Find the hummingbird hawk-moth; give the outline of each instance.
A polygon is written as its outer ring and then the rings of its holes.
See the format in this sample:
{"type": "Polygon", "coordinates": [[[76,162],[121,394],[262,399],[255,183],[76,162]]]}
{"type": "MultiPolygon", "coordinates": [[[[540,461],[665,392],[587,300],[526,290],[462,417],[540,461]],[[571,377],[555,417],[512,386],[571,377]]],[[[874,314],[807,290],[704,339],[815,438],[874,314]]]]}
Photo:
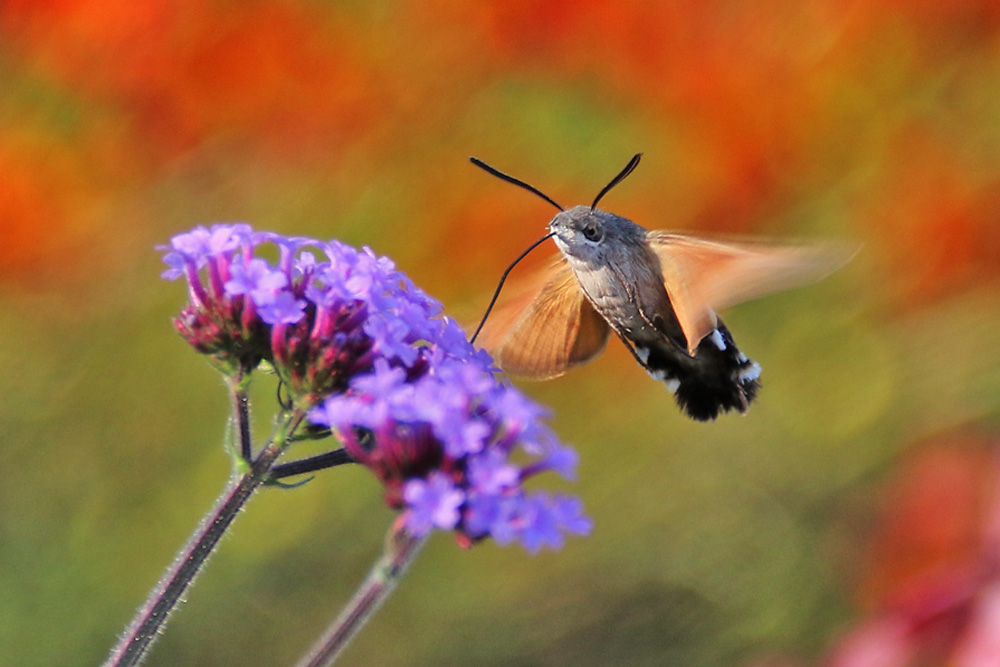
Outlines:
{"type": "MultiPolygon", "coordinates": [[[[518,258],[551,236],[562,256],[516,299],[499,310],[482,340],[500,368],[510,375],[536,379],[550,379],[601,354],[613,332],[654,379],[664,382],[686,414],[704,422],[732,409],[744,413],[758,392],[761,367],[739,350],[716,310],[767,294],[819,279],[845,263],[851,254],[828,244],[781,245],[762,242],[720,242],[662,231],[651,231],[623,217],[595,208],[604,195],[633,171],[642,156],[638,153],[589,205],[565,209],[537,189],[474,158],[469,160],[493,175],[533,192],[560,210],[548,224],[549,233],[518,258]]],[[[494,302],[506,277],[505,273],[494,297],[494,302]]]]}

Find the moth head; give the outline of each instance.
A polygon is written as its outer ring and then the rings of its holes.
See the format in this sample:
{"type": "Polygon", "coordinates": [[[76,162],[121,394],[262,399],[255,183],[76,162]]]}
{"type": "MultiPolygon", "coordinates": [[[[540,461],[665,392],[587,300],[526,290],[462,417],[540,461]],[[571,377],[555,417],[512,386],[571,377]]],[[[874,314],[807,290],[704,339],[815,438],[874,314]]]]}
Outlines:
{"type": "Polygon", "coordinates": [[[605,242],[607,229],[605,217],[608,215],[601,211],[594,210],[590,207],[581,205],[559,213],[549,222],[549,229],[554,235],[559,246],[569,253],[574,255],[592,253],[605,242]]]}

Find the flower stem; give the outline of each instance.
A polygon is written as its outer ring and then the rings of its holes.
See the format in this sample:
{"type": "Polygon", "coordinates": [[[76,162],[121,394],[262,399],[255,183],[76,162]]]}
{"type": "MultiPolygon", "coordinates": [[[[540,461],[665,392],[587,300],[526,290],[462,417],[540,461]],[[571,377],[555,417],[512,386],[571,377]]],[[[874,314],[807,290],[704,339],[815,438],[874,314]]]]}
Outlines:
{"type": "Polygon", "coordinates": [[[330,452],[307,458],[276,465],[272,470],[271,479],[279,479],[290,476],[303,474],[355,462],[345,450],[341,448],[330,452]]]}
{"type": "Polygon", "coordinates": [[[161,634],[171,612],[177,607],[184,593],[202,569],[223,535],[242,508],[260,485],[266,480],[273,465],[285,448],[290,434],[298,427],[305,413],[299,409],[285,413],[274,436],[252,463],[248,472],[231,482],[214,507],[197,528],[158,584],[151,592],[146,602],[139,610],[105,663],[105,667],[126,667],[139,664],[146,656],[152,644],[161,634]]]}
{"type": "Polygon", "coordinates": [[[253,457],[249,415],[250,405],[247,387],[241,382],[234,382],[230,388],[231,412],[232,417],[235,421],[240,444],[240,451],[243,461],[249,463],[253,457]]]}
{"type": "Polygon", "coordinates": [[[307,656],[298,663],[297,667],[320,667],[331,665],[392,592],[427,540],[427,536],[418,538],[411,535],[397,522],[388,533],[383,554],[374,565],[362,585],[348,604],[314,645],[307,656]]]}

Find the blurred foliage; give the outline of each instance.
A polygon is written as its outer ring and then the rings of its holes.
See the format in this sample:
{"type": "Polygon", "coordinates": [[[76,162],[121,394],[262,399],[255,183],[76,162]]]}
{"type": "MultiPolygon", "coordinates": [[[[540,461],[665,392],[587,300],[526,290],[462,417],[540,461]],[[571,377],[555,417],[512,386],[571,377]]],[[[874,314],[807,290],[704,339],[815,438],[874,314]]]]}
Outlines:
{"type": "MultiPolygon", "coordinates": [[[[228,2],[6,0],[0,7],[0,437],[10,467],[0,488],[0,664],[96,664],[226,481],[230,465],[220,446],[227,402],[221,384],[172,331],[168,320],[184,298],[164,281],[153,246],[197,223],[240,220],[285,233],[337,238],[387,254],[458,316],[476,318],[506,263],[540,235],[551,211],[543,203],[470,167],[465,156],[476,155],[533,183],[566,205],[589,200],[635,151],[645,151],[643,166],[602,205],[643,225],[706,232],[860,240],[864,249],[850,266],[819,285],[734,308],[725,319],[743,349],[764,366],[764,390],[748,415],[706,425],[689,422],[619,346],[569,377],[526,388],[554,408],[557,431],[582,452],[580,492],[596,522],[594,535],[537,557],[487,544],[462,552],[444,535],[433,540],[395,596],[345,655],[344,665],[732,665],[782,656],[810,665],[878,598],[864,573],[874,566],[887,583],[919,566],[884,549],[875,567],[866,555],[880,542],[875,500],[909,447],[941,433],[974,433],[969,448],[996,441],[1000,417],[1000,5],[989,1],[647,2],[631,1],[228,2]]],[[[151,655],[150,665],[273,665],[293,662],[349,595],[376,556],[390,518],[374,480],[354,469],[332,471],[293,491],[266,490],[254,499],[151,655]]],[[[258,428],[264,437],[273,385],[258,389],[258,428]]]]}

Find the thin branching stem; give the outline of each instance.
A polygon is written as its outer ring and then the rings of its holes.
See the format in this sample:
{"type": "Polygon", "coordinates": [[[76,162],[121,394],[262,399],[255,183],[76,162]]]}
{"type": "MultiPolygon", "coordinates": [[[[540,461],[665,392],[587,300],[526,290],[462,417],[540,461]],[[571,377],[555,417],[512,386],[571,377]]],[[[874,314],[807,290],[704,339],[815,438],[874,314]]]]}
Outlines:
{"type": "Polygon", "coordinates": [[[297,667],[323,667],[332,664],[393,591],[427,540],[427,536],[417,538],[409,534],[397,522],[387,536],[384,553],[374,565],[363,583],[353,598],[314,645],[306,657],[299,662],[297,667]]]}
{"type": "MultiPolygon", "coordinates": [[[[272,439],[252,462],[248,471],[240,477],[233,479],[212,510],[198,527],[138,612],[105,663],[105,667],[127,667],[140,664],[163,629],[171,612],[177,607],[187,589],[204,566],[230,525],[252,495],[268,478],[273,465],[286,446],[290,435],[298,427],[305,415],[302,410],[292,410],[284,414],[272,439]]],[[[245,442],[241,442],[241,450],[249,445],[245,442]]],[[[240,428],[241,440],[244,430],[240,428]]],[[[244,433],[249,437],[249,428],[244,433]]]]}
{"type": "Polygon", "coordinates": [[[240,453],[244,462],[249,463],[253,458],[250,419],[250,404],[247,385],[238,378],[230,387],[231,414],[236,426],[236,431],[240,445],[240,453]]]}
{"type": "Polygon", "coordinates": [[[276,465],[272,470],[271,479],[277,479],[313,472],[341,465],[354,463],[354,459],[341,447],[340,449],[307,458],[276,465]]]}

